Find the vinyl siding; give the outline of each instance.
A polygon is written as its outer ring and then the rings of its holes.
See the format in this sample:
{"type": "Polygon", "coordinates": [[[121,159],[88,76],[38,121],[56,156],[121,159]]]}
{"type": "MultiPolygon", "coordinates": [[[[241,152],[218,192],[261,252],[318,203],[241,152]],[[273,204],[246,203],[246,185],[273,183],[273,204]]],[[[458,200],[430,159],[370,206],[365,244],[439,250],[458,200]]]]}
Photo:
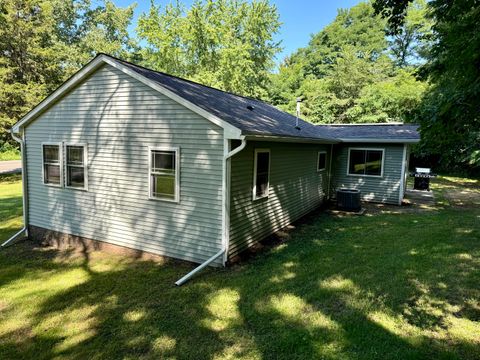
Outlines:
{"type": "Polygon", "coordinates": [[[364,201],[378,202],[382,203],[399,204],[399,198],[404,144],[395,145],[387,144],[358,144],[348,144],[336,145],[334,149],[334,159],[332,189],[332,197],[334,197],[336,189],[345,188],[352,188],[360,190],[364,201]],[[383,176],[381,177],[355,176],[347,175],[348,161],[348,148],[361,148],[384,149],[385,153],[383,176]]]}
{"type": "MultiPolygon", "coordinates": [[[[29,217],[32,225],[119,245],[195,262],[203,262],[221,249],[222,215],[222,191],[223,129],[109,65],[105,65],[33,122],[26,129],[29,188],[29,217]],[[88,191],[50,187],[42,184],[42,167],[41,142],[61,142],[88,143],[88,191]],[[149,200],[148,177],[148,146],[157,147],[180,147],[180,203],[153,200],[149,200]]],[[[220,258],[215,265],[221,265],[220,258]]]]}
{"type": "Polygon", "coordinates": [[[266,142],[248,142],[246,148],[232,158],[231,169],[230,241],[229,256],[232,257],[248,247],[286,226],[311,211],[322,203],[327,189],[327,175],[329,159],[329,146],[320,145],[266,142]],[[270,149],[270,185],[269,197],[253,201],[252,193],[253,189],[254,155],[255,148],[270,149]],[[321,172],[317,172],[317,161],[318,151],[327,151],[327,169],[321,172]]]}

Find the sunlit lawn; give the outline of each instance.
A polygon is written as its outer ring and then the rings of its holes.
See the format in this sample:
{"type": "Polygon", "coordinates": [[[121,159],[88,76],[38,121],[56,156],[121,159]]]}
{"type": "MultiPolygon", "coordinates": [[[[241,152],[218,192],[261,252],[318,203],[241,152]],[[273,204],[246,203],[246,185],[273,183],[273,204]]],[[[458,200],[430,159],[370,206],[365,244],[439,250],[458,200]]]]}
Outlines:
{"type": "MultiPolygon", "coordinates": [[[[337,217],[323,213],[295,230],[288,241],[269,250],[244,263],[225,270],[208,270],[180,289],[172,284],[193,266],[179,262],[162,264],[100,253],[76,254],[34,247],[24,242],[0,251],[0,359],[32,358],[115,359],[224,359],[480,359],[480,208],[473,203],[454,204],[444,200],[436,210],[365,216],[337,217]]],[[[4,239],[22,224],[17,216],[21,214],[20,187],[18,179],[15,183],[0,183],[0,236],[4,239]]],[[[455,178],[442,178],[434,187],[448,200],[448,189],[477,192],[478,183],[455,178]]]]}

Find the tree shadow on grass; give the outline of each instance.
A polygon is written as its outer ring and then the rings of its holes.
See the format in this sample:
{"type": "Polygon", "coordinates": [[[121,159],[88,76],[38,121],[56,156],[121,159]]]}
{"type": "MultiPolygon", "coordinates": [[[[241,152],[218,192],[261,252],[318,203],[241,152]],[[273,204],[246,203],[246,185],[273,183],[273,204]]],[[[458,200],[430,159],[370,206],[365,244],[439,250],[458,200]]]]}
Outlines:
{"type": "MultiPolygon", "coordinates": [[[[473,241],[479,229],[474,229],[466,236],[452,222],[450,234],[443,234],[445,227],[427,232],[419,231],[437,220],[433,215],[421,219],[411,214],[400,217],[391,217],[336,219],[322,214],[317,221],[298,228],[291,240],[242,264],[226,270],[209,270],[180,289],[172,284],[192,267],[186,263],[161,264],[149,261],[123,259],[107,266],[97,259],[95,254],[85,254],[73,264],[84,271],[84,280],[40,300],[29,324],[0,335],[0,353],[3,358],[27,358],[46,359],[56,357],[75,359],[94,358],[156,358],[201,359],[226,358],[299,359],[322,358],[331,359],[350,358],[375,359],[477,358],[480,354],[479,344],[473,340],[458,338],[449,333],[451,316],[475,320],[479,295],[478,291],[480,244],[473,241]],[[395,237],[391,229],[398,225],[407,230],[395,237]]],[[[40,260],[41,253],[29,263],[30,270],[43,271],[46,263],[51,263],[53,273],[72,262],[55,258],[40,260]]],[[[475,225],[459,213],[450,213],[450,220],[468,230],[475,225]]],[[[16,261],[22,261],[29,256],[22,253],[16,261]]]]}

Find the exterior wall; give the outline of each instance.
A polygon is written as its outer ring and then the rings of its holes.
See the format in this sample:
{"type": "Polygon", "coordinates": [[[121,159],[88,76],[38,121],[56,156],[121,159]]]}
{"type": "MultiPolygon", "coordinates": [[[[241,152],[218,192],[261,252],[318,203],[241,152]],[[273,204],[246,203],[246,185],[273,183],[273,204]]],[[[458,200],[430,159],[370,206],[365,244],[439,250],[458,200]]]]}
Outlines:
{"type": "Polygon", "coordinates": [[[340,188],[350,188],[359,189],[362,194],[362,199],[366,201],[395,204],[399,204],[402,176],[403,156],[404,148],[404,144],[393,144],[352,143],[337,145],[334,148],[334,153],[332,183],[332,197],[335,197],[335,191],[340,188]],[[357,176],[347,175],[348,165],[348,149],[352,147],[360,148],[384,149],[385,153],[383,177],[357,176]]]}
{"type": "Polygon", "coordinates": [[[234,256],[243,250],[298,219],[322,204],[327,192],[329,155],[330,145],[321,145],[267,142],[247,142],[246,148],[232,158],[231,169],[230,239],[229,256],[234,256]],[[255,148],[270,149],[270,176],[269,197],[253,201],[253,193],[254,153],[255,148]],[[327,151],[327,169],[317,173],[317,161],[318,151],[327,151]]]}
{"type": "MultiPolygon", "coordinates": [[[[145,85],[114,68],[106,65],[43,114],[26,128],[28,173],[29,213],[31,225],[73,235],[195,262],[203,262],[221,249],[222,236],[222,192],[223,130],[210,122],[145,85]],[[50,187],[42,183],[42,142],[61,142],[88,143],[88,191],[50,187]],[[180,148],[180,203],[153,200],[149,200],[148,176],[149,146],[171,146],[180,148]]],[[[215,264],[221,265],[221,259],[215,264]]]]}

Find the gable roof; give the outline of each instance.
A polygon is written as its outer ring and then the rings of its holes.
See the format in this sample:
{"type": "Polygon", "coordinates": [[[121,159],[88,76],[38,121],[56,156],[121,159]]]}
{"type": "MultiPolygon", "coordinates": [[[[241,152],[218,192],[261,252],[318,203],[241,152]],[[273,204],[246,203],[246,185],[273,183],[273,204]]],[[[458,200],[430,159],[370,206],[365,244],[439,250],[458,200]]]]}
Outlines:
{"type": "Polygon", "coordinates": [[[409,143],[416,143],[420,141],[420,136],[418,131],[419,125],[396,123],[386,123],[384,124],[344,124],[318,125],[316,126],[329,133],[329,135],[343,142],[386,142],[409,143]]]}
{"type": "MultiPolygon", "coordinates": [[[[148,69],[104,54],[99,54],[91,61],[15,124],[11,131],[18,133],[21,128],[27,125],[81,82],[104,64],[108,64],[114,67],[176,101],[224,129],[229,138],[247,138],[278,139],[286,141],[308,141],[332,143],[353,139],[354,135],[351,130],[344,129],[340,126],[317,126],[298,118],[298,128],[296,117],[262,101],[234,94],[160,72],[148,69]]],[[[359,129],[359,136],[355,139],[379,139],[386,135],[391,142],[419,142],[413,138],[404,137],[401,131],[391,132],[387,131],[381,132],[377,130],[369,132],[365,129],[359,129]]]]}
{"type": "Polygon", "coordinates": [[[303,138],[335,141],[327,132],[318,128],[313,124],[298,118],[298,129],[296,125],[296,117],[277,108],[265,102],[251,98],[238,95],[160,72],[154,71],[134,64],[117,59],[117,61],[139,74],[157,83],[181,97],[229,123],[242,131],[242,135],[303,138]]]}

